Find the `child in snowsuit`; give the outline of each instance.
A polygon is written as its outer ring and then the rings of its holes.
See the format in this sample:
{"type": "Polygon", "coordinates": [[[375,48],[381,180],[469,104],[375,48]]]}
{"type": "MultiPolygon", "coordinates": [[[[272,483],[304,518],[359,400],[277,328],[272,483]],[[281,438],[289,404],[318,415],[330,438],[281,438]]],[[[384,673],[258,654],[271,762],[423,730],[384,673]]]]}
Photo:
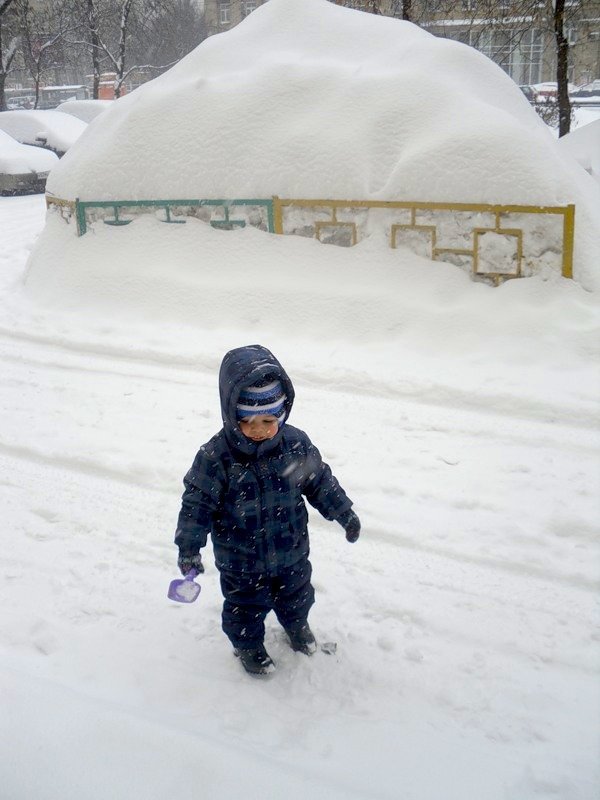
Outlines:
{"type": "Polygon", "coordinates": [[[178,566],[184,576],[191,570],[203,571],[200,552],[210,532],[223,595],[222,627],[247,672],[262,674],[275,668],[264,647],[265,617],[272,609],[288,635],[292,648],[308,655],[314,652],[317,644],[306,619],[314,600],[309,558],[308,516],[303,496],[328,520],[337,520],[345,530],[348,542],[357,541],[361,522],[351,508],[352,504],[316,448],[304,432],[286,423],[294,400],[294,386],[280,363],[265,347],[254,345],[228,351],[221,365],[219,382],[223,427],[209,442],[202,446],[184,480],[185,489],[175,539],[179,552],[178,566]]]}

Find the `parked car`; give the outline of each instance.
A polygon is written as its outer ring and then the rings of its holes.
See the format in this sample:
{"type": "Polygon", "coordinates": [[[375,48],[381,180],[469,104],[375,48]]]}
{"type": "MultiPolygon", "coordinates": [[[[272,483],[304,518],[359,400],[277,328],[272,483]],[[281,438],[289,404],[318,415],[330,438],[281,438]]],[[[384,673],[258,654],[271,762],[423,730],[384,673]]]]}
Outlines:
{"type": "MultiPolygon", "coordinates": [[[[545,82],[543,83],[528,85],[522,85],[519,87],[531,103],[548,103],[557,101],[558,91],[556,82],[545,82]]],[[[576,91],[577,87],[568,83],[568,90],[570,97],[576,91]]]]}
{"type": "Polygon", "coordinates": [[[6,104],[8,110],[27,109],[31,109],[33,106],[33,102],[29,96],[15,96],[7,99],[6,104]]]}
{"type": "Polygon", "coordinates": [[[529,102],[532,103],[535,101],[535,92],[532,86],[528,85],[520,85],[519,87],[529,102]]]}
{"type": "Polygon", "coordinates": [[[572,99],[579,104],[591,103],[596,105],[600,103],[600,80],[596,80],[592,82],[579,87],[571,94],[572,99]]]}
{"type": "Polygon", "coordinates": [[[15,110],[0,112],[0,129],[7,133],[20,143],[45,148],[54,152],[60,157],[64,154],[83,132],[87,126],[84,122],[68,114],[52,110],[15,110]]]}
{"type": "Polygon", "coordinates": [[[58,160],[57,155],[42,148],[21,144],[4,131],[0,130],[0,195],[15,195],[35,193],[43,193],[49,172],[58,160]]]}
{"type": "Polygon", "coordinates": [[[86,123],[90,122],[97,116],[114,104],[114,100],[104,100],[87,99],[83,100],[69,100],[62,103],[55,110],[59,112],[71,114],[86,123]]]}

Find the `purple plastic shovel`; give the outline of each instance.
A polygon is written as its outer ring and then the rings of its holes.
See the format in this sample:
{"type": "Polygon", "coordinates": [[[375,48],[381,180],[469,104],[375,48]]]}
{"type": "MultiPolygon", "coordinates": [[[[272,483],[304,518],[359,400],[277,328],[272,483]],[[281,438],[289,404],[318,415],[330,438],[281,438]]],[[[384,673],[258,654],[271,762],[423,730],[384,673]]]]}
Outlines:
{"type": "Polygon", "coordinates": [[[168,598],[175,601],[183,603],[191,603],[195,601],[200,593],[201,589],[200,585],[194,582],[194,578],[199,574],[196,570],[192,569],[186,574],[184,578],[171,581],[168,592],[168,598]]]}

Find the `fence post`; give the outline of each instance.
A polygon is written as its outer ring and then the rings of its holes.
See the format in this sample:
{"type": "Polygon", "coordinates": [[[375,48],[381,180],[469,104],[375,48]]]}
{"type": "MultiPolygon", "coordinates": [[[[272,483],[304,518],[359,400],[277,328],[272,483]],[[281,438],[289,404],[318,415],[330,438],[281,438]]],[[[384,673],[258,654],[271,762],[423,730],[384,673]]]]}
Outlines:
{"type": "Polygon", "coordinates": [[[566,207],[564,214],[563,243],[563,257],[562,274],[564,278],[573,279],[573,261],[574,239],[575,215],[575,205],[571,204],[566,207]]]}
{"type": "Polygon", "coordinates": [[[80,202],[79,198],[76,198],[75,202],[77,229],[78,236],[82,236],[86,233],[87,227],[85,213],[85,205],[80,202]]]}
{"type": "Polygon", "coordinates": [[[277,234],[283,234],[282,206],[281,202],[279,197],[273,196],[272,200],[273,208],[273,231],[277,234]]]}

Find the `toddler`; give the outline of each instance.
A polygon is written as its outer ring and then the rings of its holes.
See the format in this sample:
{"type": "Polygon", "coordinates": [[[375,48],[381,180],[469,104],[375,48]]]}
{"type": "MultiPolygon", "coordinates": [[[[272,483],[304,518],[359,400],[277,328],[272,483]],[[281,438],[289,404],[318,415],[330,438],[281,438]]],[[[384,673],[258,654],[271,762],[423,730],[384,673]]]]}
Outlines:
{"type": "Polygon", "coordinates": [[[184,480],[185,489],[175,539],[179,552],[178,566],[184,576],[191,570],[204,571],[199,550],[205,546],[210,532],[223,595],[222,626],[246,672],[263,675],[276,668],[264,647],[265,617],[272,609],[287,634],[292,649],[308,655],[316,651],[316,641],[308,623],[308,613],[314,601],[305,498],[328,520],[337,520],[345,530],[348,542],[357,542],[361,526],[351,502],[307,434],[287,423],[294,400],[294,386],[279,361],[264,347],[254,344],[227,352],[220,368],[219,383],[223,428],[200,449],[184,480]]]}

